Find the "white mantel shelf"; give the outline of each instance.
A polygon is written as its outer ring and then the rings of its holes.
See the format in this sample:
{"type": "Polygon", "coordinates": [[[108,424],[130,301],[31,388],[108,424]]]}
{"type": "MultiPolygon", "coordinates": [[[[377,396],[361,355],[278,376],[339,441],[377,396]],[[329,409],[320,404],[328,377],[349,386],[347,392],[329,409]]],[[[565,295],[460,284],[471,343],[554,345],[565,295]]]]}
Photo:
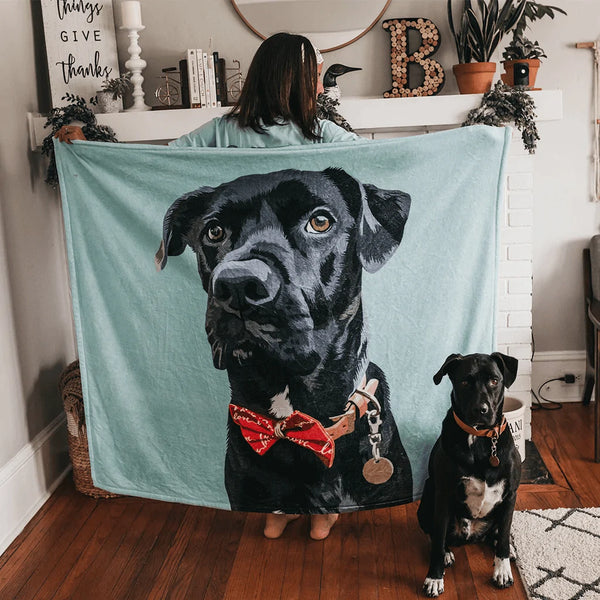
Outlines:
{"type": "MultiPolygon", "coordinates": [[[[480,104],[482,95],[442,95],[425,97],[388,99],[381,98],[351,97],[342,99],[340,111],[357,132],[381,132],[409,128],[443,127],[462,123],[466,118],[468,111],[480,104]]],[[[119,141],[143,143],[173,139],[193,130],[211,119],[227,112],[229,108],[178,109],[137,112],[126,112],[96,115],[99,123],[112,127],[119,141]]],[[[562,92],[558,90],[529,92],[535,103],[538,122],[562,119],[562,92]]],[[[47,133],[44,128],[46,118],[38,114],[28,113],[31,150],[39,149],[47,133]]]]}

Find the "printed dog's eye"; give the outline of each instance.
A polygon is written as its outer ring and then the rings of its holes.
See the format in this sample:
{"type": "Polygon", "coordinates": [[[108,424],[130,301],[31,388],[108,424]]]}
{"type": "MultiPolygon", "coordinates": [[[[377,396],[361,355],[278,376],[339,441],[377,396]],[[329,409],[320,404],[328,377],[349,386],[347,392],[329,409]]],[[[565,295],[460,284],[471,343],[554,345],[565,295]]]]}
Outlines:
{"type": "Polygon", "coordinates": [[[317,213],[311,217],[306,226],[306,230],[310,233],[324,233],[330,229],[334,222],[332,217],[325,213],[317,213]]]}
{"type": "Polygon", "coordinates": [[[461,383],[461,385],[465,387],[469,385],[469,380],[463,380],[459,383],[461,383]]]}
{"type": "Polygon", "coordinates": [[[214,222],[207,227],[206,232],[206,236],[209,241],[215,243],[219,242],[223,240],[225,236],[225,231],[218,223],[214,222]]]}
{"type": "Polygon", "coordinates": [[[491,378],[489,382],[491,386],[493,386],[494,387],[498,385],[499,381],[497,378],[491,378]]]}

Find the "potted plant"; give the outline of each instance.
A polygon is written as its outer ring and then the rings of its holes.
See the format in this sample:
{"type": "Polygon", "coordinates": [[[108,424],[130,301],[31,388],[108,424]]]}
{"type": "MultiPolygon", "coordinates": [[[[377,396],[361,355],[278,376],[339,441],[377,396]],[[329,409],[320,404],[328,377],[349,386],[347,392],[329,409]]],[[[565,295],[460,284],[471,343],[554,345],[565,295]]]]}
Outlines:
{"type": "MultiPolygon", "coordinates": [[[[54,152],[54,136],[63,126],[74,124],[81,126],[86,139],[91,141],[118,142],[114,132],[110,127],[98,124],[95,114],[84,98],[68,93],[61,99],[70,101],[68,105],[51,109],[45,124],[45,128],[50,128],[50,132],[44,139],[42,143],[42,154],[50,158],[45,182],[54,187],[58,184],[58,180],[54,152]]],[[[91,98],[90,104],[95,104],[95,98],[91,98]]]]}
{"type": "Polygon", "coordinates": [[[460,93],[483,93],[490,90],[496,66],[491,59],[503,36],[513,29],[520,20],[525,9],[525,1],[506,0],[500,9],[499,0],[477,0],[476,5],[469,0],[464,0],[459,29],[455,29],[452,11],[452,0],[447,0],[448,17],[450,28],[455,41],[459,63],[453,66],[453,71],[457,80],[460,93]]]}
{"type": "Polygon", "coordinates": [[[131,75],[130,71],[119,77],[111,79],[106,79],[102,84],[102,89],[96,93],[98,112],[107,113],[119,112],[123,109],[122,98],[126,92],[132,88],[131,75]]]}
{"type": "Polygon", "coordinates": [[[539,136],[535,120],[535,103],[531,96],[519,88],[509,87],[499,80],[492,89],[484,94],[479,107],[469,112],[463,126],[481,124],[500,127],[513,123],[521,132],[523,144],[530,154],[534,154],[539,136]]]}
{"type": "Polygon", "coordinates": [[[514,69],[516,63],[527,63],[529,68],[529,88],[533,88],[541,62],[540,58],[548,58],[544,51],[539,45],[537,41],[533,42],[527,38],[522,34],[515,35],[510,43],[503,52],[503,64],[505,71],[501,76],[502,81],[509,86],[514,86],[514,69]]]}
{"type": "Polygon", "coordinates": [[[505,73],[500,76],[507,85],[514,86],[514,69],[515,63],[527,63],[529,67],[529,88],[534,88],[538,70],[541,63],[540,58],[547,58],[544,51],[539,45],[537,41],[533,42],[525,36],[525,30],[528,25],[547,16],[553,19],[556,12],[567,14],[564,10],[558,7],[542,5],[533,0],[525,0],[523,13],[513,31],[513,38],[503,53],[505,73]]]}

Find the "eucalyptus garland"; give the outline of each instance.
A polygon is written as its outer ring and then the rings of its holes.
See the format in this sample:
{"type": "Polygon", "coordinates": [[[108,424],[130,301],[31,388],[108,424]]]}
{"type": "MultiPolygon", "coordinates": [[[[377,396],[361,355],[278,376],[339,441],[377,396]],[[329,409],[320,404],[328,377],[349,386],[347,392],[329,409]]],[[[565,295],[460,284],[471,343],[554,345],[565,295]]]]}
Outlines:
{"type": "MultiPolygon", "coordinates": [[[[58,186],[58,177],[55,160],[53,138],[60,128],[75,121],[79,122],[86,139],[91,141],[114,142],[118,141],[114,132],[110,127],[98,124],[95,115],[85,99],[77,95],[67,93],[61,100],[68,100],[70,104],[52,109],[45,124],[45,128],[50,128],[50,133],[43,139],[41,153],[49,157],[49,162],[45,182],[54,187],[58,186]]],[[[90,99],[90,104],[94,104],[96,99],[90,99]]]]}
{"type": "Polygon", "coordinates": [[[535,104],[532,98],[522,87],[510,87],[499,80],[492,89],[483,95],[481,106],[468,112],[467,119],[461,126],[482,124],[500,127],[513,123],[521,131],[521,135],[524,146],[531,154],[535,153],[537,142],[540,139],[535,121],[535,104]]]}

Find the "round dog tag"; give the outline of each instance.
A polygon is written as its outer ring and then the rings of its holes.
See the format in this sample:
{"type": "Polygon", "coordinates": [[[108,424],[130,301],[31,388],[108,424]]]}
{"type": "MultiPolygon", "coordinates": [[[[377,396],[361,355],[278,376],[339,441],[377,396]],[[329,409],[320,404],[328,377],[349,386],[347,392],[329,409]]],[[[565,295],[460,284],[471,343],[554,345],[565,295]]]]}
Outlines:
{"type": "Polygon", "coordinates": [[[377,485],[387,482],[394,472],[394,466],[392,462],[386,458],[381,458],[378,460],[371,458],[363,465],[363,476],[366,481],[372,484],[377,485]]]}
{"type": "Polygon", "coordinates": [[[497,456],[493,455],[491,455],[489,461],[491,466],[496,467],[498,467],[500,463],[500,462],[497,456]]]}

